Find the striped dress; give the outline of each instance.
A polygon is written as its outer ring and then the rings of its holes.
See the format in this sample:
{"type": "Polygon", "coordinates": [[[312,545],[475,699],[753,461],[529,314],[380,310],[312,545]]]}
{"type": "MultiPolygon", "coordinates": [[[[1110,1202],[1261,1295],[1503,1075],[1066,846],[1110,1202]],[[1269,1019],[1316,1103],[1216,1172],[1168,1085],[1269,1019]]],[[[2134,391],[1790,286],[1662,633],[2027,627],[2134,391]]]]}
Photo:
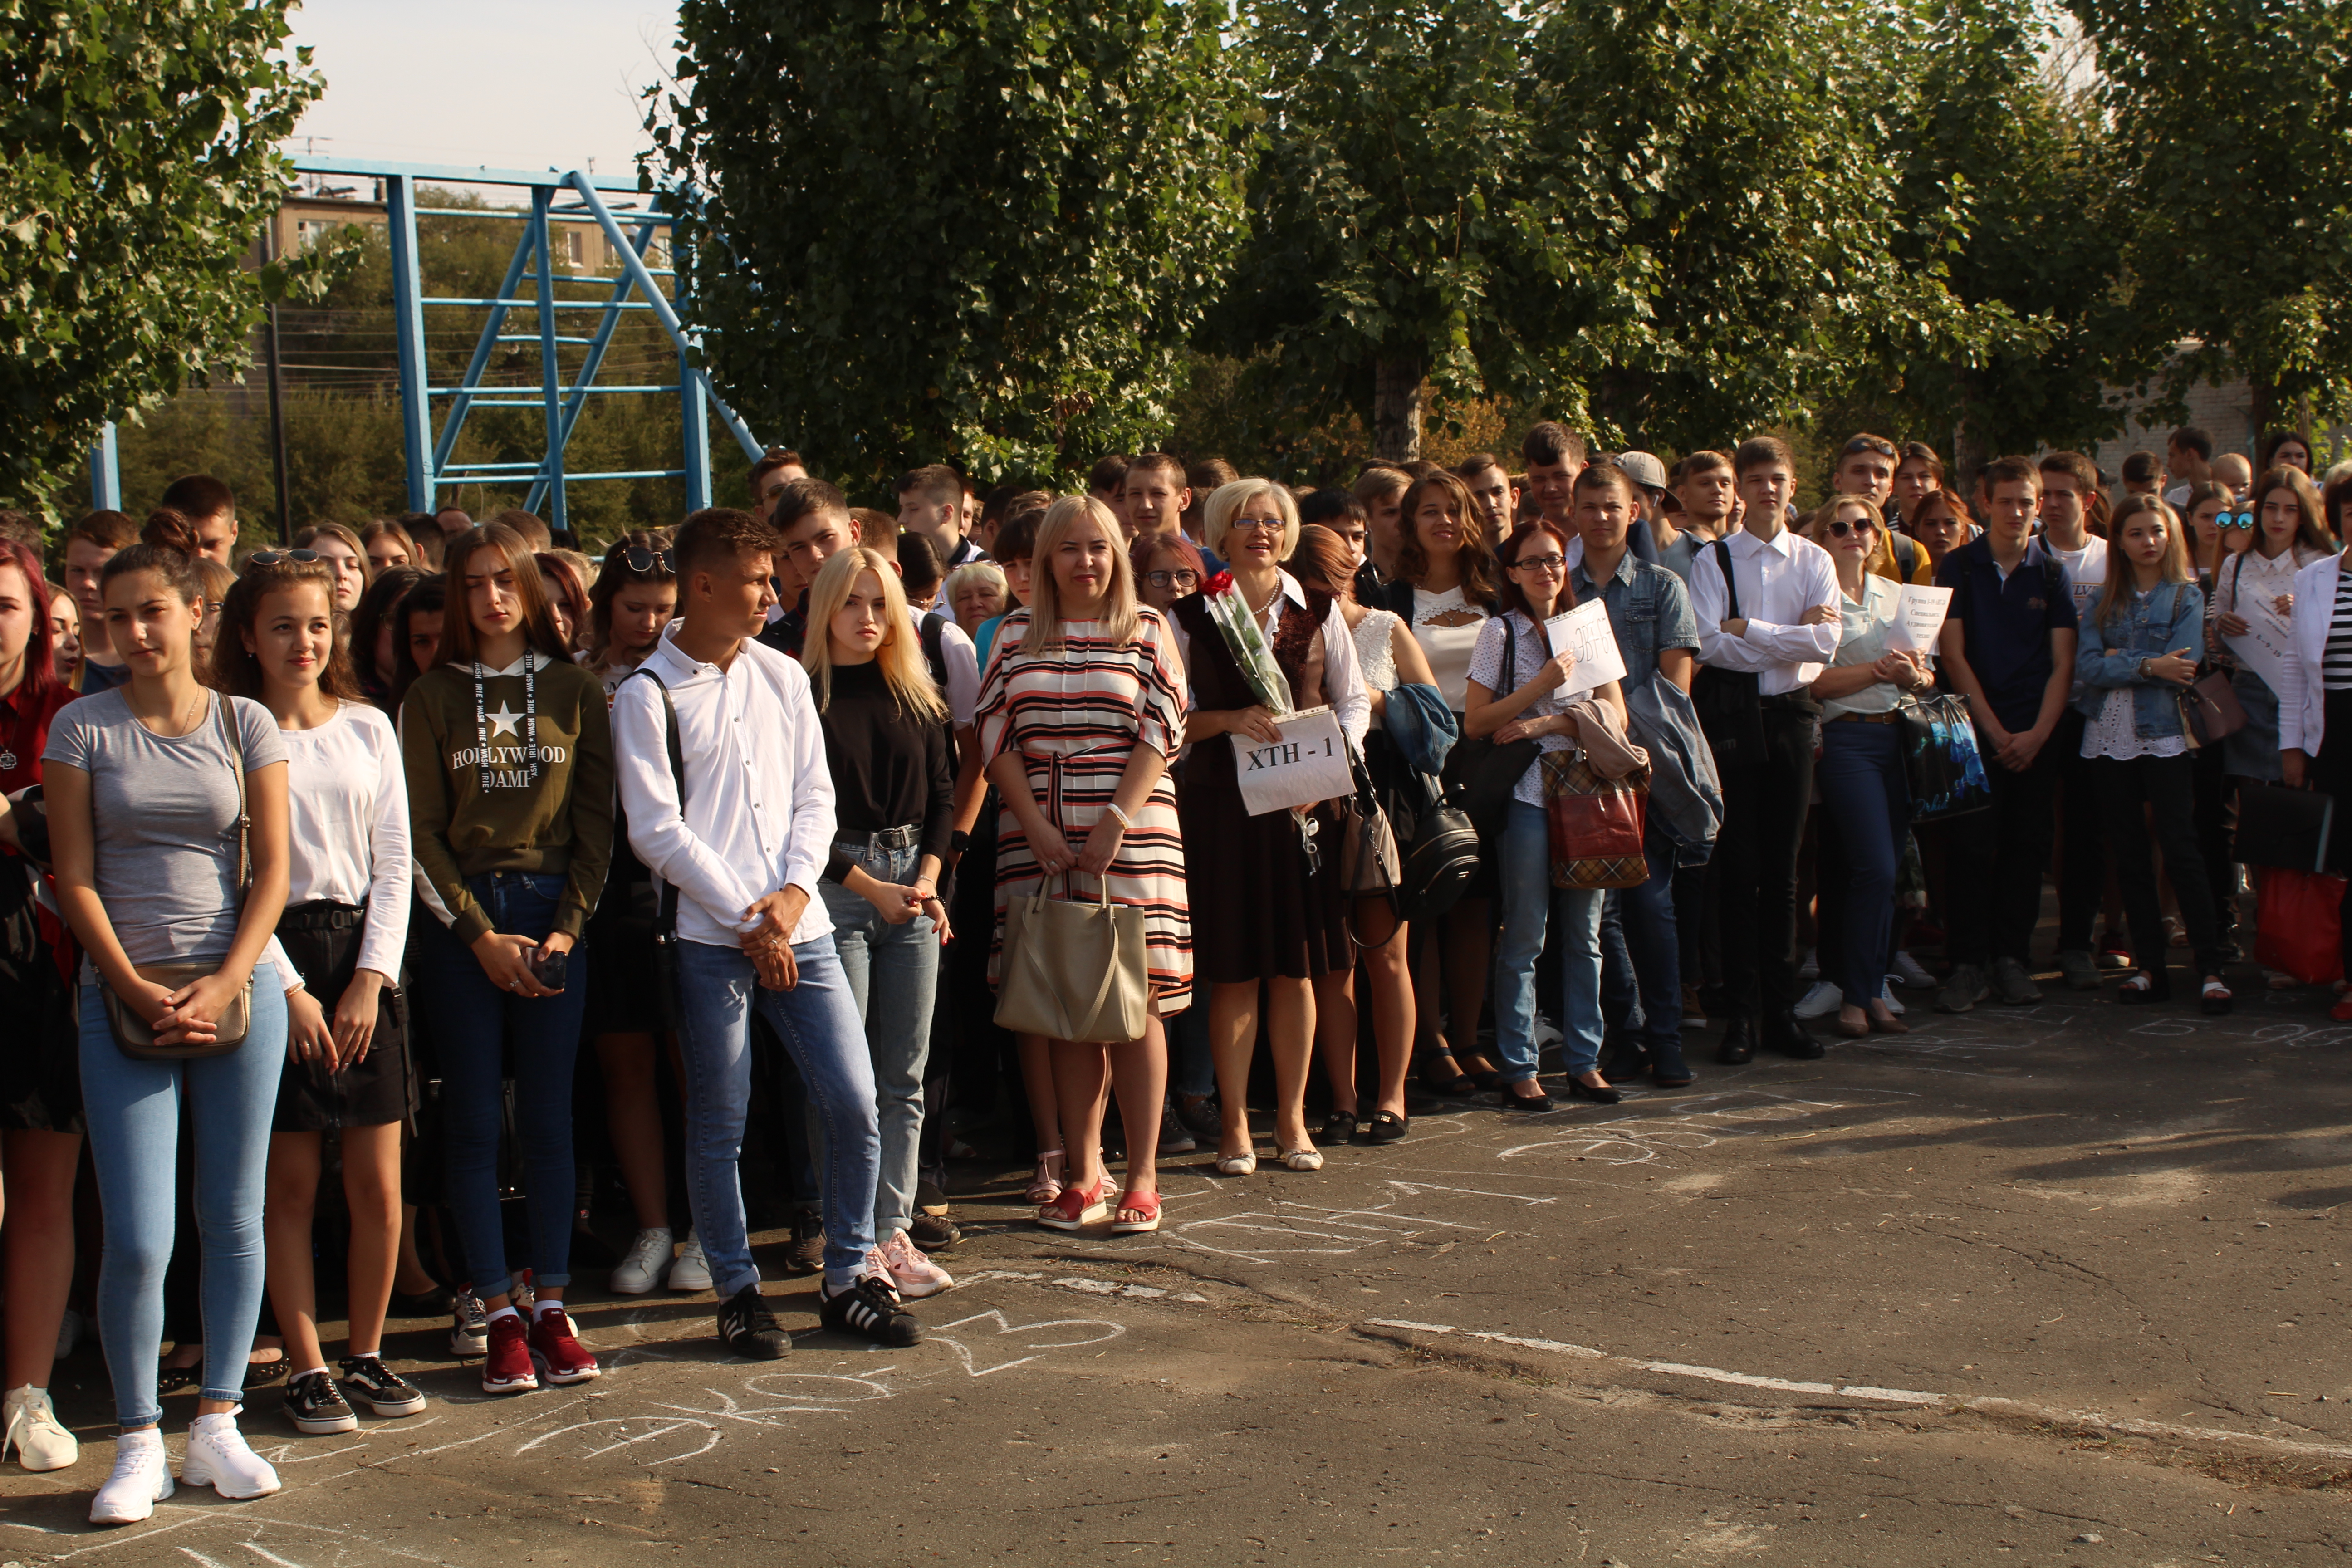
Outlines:
{"type": "MultiPolygon", "coordinates": [[[[1017,750],[1043,813],[1059,827],[1072,852],[1080,854],[1139,742],[1171,759],[1183,743],[1185,682],[1168,624],[1153,609],[1139,606],[1134,638],[1122,646],[1106,642],[1096,622],[1065,622],[1062,646],[1034,656],[1022,648],[1030,626],[1029,609],[1014,610],[998,630],[975,716],[983,754],[992,758],[1017,750]]],[[[1108,877],[1110,901],[1141,908],[1146,913],[1147,961],[1156,1013],[1170,1016],[1190,1005],[1192,985],[1192,938],[1181,837],[1174,793],[1164,773],[1122,841],[1108,877]]],[[[1000,816],[989,973],[992,987],[999,982],[1006,910],[1012,898],[1035,893],[1043,880],[1038,864],[1015,816],[1006,807],[1000,816]]],[[[1070,896],[1089,897],[1096,891],[1082,874],[1072,873],[1070,896]]]]}

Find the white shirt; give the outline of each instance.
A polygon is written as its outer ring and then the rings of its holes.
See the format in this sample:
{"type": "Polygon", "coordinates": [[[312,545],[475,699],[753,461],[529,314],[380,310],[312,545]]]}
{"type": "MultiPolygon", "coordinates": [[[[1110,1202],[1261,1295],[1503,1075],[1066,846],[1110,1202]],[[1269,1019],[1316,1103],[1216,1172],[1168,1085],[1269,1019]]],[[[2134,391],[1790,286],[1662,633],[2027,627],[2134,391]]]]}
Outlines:
{"type": "MultiPolygon", "coordinates": [[[[966,729],[973,724],[981,681],[975,646],[970,637],[949,616],[939,616],[941,622],[940,648],[947,679],[947,690],[943,693],[954,729],[966,729]]],[[[910,619],[919,639],[927,612],[909,606],[910,619]]]]}
{"type": "Polygon", "coordinates": [[[1721,622],[1730,615],[1717,552],[1712,543],[1696,553],[1689,585],[1701,644],[1700,661],[1724,669],[1757,673],[1760,695],[1785,694],[1811,685],[1835,652],[1841,635],[1841,623],[1799,624],[1808,609],[1842,603],[1834,566],[1826,550],[1784,528],[1769,543],[1743,529],[1724,542],[1729,551],[1744,633],[1736,638],[1722,632],[1721,622]]]}
{"type": "MultiPolygon", "coordinates": [[[[288,906],[325,900],[365,909],[357,964],[396,982],[404,948],[413,881],[408,805],[401,746],[390,719],[365,704],[345,703],[329,722],[305,731],[280,730],[289,758],[290,880],[288,906]]],[[[320,997],[322,1006],[332,1008],[334,997],[320,997]]]]}
{"type": "Polygon", "coordinates": [[[677,715],[686,784],[683,808],[670,771],[661,693],[647,680],[625,680],[614,697],[612,715],[619,785],[632,846],[656,879],[679,889],[678,934],[685,941],[735,947],[747,907],[786,886],[802,888],[809,900],[789,939],[795,946],[824,937],[833,929],[818,888],[835,831],[835,795],[809,679],[797,660],[748,640],[727,668],[691,660],[676,647],[674,622],[640,666],[667,685],[677,715]]]}

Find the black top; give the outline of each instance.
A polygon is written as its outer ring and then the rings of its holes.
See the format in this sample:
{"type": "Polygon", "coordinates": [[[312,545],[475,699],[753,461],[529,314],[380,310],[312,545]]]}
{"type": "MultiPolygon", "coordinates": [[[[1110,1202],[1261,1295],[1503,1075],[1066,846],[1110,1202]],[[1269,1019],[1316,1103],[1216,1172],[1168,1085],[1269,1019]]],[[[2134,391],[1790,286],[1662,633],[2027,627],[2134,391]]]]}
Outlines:
{"type": "MultiPolygon", "coordinates": [[[[831,696],[821,716],[825,749],[835,789],[837,824],[844,836],[858,836],[919,823],[919,853],[946,858],[952,826],[953,781],[947,729],[941,721],[903,709],[887,688],[878,661],[830,668],[831,696]]],[[[854,861],[836,851],[824,876],[839,883],[854,861]]]]}

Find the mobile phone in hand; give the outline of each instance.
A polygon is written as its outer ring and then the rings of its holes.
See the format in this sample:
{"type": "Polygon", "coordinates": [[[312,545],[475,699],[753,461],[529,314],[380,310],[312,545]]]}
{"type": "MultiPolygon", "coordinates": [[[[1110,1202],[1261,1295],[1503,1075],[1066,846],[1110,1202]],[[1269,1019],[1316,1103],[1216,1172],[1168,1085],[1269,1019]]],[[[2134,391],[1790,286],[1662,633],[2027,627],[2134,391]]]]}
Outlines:
{"type": "Polygon", "coordinates": [[[561,992],[565,989],[568,971],[569,950],[550,952],[542,947],[534,951],[530,965],[532,975],[539,984],[549,991],[561,992]]]}

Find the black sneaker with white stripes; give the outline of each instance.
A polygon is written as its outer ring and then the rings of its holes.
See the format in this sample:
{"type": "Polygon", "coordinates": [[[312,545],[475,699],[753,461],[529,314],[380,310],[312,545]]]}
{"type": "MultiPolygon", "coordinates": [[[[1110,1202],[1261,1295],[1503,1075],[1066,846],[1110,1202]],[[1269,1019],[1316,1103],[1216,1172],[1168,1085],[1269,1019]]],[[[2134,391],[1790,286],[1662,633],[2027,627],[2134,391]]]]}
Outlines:
{"type": "Polygon", "coordinates": [[[792,1349],[792,1341],[755,1284],[748,1285],[720,1305],[717,1317],[718,1335],[732,1353],[752,1360],[779,1360],[792,1349]]]}
{"type": "Polygon", "coordinates": [[[871,1273],[859,1279],[855,1286],[834,1294],[821,1293],[820,1317],[825,1328],[839,1332],[853,1333],[891,1347],[908,1347],[918,1343],[921,1336],[918,1320],[906,1310],[886,1273],[871,1273]]]}
{"type": "Polygon", "coordinates": [[[420,1414],[427,1405],[426,1395],[389,1369],[379,1357],[371,1353],[340,1361],[341,1392],[352,1406],[363,1406],[379,1417],[396,1418],[420,1414]]]}

